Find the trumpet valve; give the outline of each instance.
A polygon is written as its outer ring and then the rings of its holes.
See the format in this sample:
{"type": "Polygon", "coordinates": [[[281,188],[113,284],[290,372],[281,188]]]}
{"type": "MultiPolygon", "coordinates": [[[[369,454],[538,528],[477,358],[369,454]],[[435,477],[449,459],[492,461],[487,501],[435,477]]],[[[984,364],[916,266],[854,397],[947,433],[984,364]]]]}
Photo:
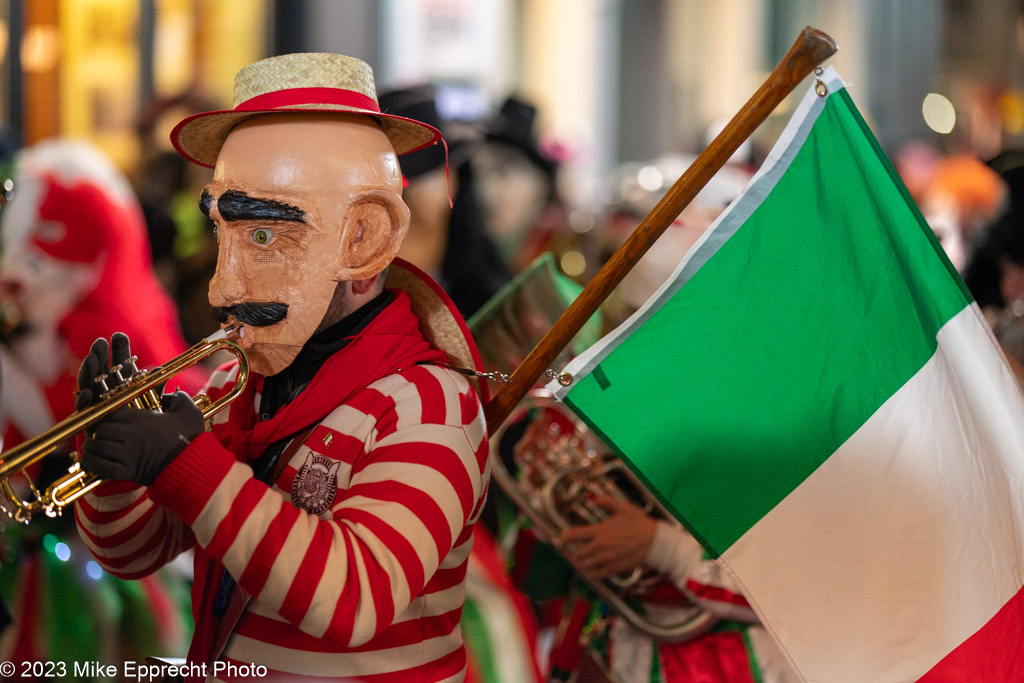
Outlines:
{"type": "Polygon", "coordinates": [[[113,375],[117,380],[119,385],[125,381],[125,378],[122,373],[123,366],[121,364],[117,364],[110,367],[108,374],[113,375]]]}
{"type": "Polygon", "coordinates": [[[126,360],[123,364],[124,368],[128,371],[128,377],[134,377],[140,374],[140,371],[137,365],[138,358],[135,354],[126,360]]]}
{"type": "Polygon", "coordinates": [[[99,374],[94,378],[94,382],[102,388],[102,393],[105,394],[111,390],[107,383],[108,375],[106,374],[99,374]]]}

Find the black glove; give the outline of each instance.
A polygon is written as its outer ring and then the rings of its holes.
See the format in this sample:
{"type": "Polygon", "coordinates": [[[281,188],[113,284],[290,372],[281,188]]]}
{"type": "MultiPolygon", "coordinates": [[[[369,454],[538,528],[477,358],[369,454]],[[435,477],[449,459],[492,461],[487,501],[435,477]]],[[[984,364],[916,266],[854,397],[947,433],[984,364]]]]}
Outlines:
{"type": "MultiPolygon", "coordinates": [[[[109,346],[106,339],[100,337],[94,341],[89,353],[80,365],[78,376],[78,392],[75,398],[75,410],[80,411],[95,403],[103,391],[102,387],[95,383],[95,378],[102,374],[107,375],[111,366],[107,359],[110,355],[113,365],[121,365],[131,357],[129,338],[124,334],[119,332],[112,335],[109,346]]],[[[112,388],[120,383],[115,376],[107,376],[107,388],[112,388]]]]}
{"type": "Polygon", "coordinates": [[[194,438],[205,430],[205,421],[201,411],[186,392],[179,391],[173,394],[165,394],[160,398],[164,413],[131,407],[121,408],[96,425],[94,432],[84,440],[81,459],[82,468],[104,479],[114,479],[130,481],[147,486],[151,485],[159,475],[188,444],[194,438]]]}

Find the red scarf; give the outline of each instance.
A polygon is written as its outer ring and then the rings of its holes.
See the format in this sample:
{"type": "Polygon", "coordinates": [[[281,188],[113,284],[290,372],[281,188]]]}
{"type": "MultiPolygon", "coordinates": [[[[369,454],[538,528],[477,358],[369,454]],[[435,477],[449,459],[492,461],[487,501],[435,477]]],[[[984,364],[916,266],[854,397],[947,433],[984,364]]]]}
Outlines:
{"type": "Polygon", "coordinates": [[[395,291],[395,299],[342,349],[330,356],[308,385],[297,397],[277,411],[273,418],[258,423],[253,407],[257,390],[262,389],[263,376],[254,375],[242,394],[231,406],[224,436],[218,434],[224,446],[244,462],[249,462],[259,457],[272,443],[297,433],[322,419],[361,390],[378,380],[420,362],[447,362],[443,351],[432,348],[424,338],[405,292],[395,291]]]}

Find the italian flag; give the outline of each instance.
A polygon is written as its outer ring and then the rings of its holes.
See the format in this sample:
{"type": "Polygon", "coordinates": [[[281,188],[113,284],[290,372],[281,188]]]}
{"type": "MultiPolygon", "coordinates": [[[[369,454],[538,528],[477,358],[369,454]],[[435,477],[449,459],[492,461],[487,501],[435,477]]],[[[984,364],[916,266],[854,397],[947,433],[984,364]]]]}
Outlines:
{"type": "Polygon", "coordinates": [[[756,612],[805,678],[814,681],[1024,681],[1024,398],[981,314],[833,71],[822,76],[828,95],[809,91],[766,163],[737,200],[723,213],[644,308],[565,369],[575,377],[570,387],[550,386],[650,485],[675,514],[740,583],[756,612]]]}

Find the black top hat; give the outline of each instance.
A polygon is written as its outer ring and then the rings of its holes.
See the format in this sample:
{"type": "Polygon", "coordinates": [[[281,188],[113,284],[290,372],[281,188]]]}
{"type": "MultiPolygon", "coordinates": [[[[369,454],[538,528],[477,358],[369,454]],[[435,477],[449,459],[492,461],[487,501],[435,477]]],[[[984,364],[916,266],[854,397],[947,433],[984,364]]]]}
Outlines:
{"type": "Polygon", "coordinates": [[[534,127],[537,111],[533,105],[515,96],[510,96],[503,104],[494,118],[485,125],[484,132],[486,139],[504,143],[522,151],[540,168],[548,174],[554,174],[556,163],[541,151],[534,131],[534,127]]]}
{"type": "MultiPolygon", "coordinates": [[[[434,89],[429,86],[416,87],[392,90],[381,94],[378,99],[382,112],[397,116],[422,122],[438,129],[442,128],[436,105],[436,97],[434,89]]],[[[444,165],[446,157],[443,145],[434,145],[399,157],[402,173],[408,178],[413,178],[444,165]]]]}

